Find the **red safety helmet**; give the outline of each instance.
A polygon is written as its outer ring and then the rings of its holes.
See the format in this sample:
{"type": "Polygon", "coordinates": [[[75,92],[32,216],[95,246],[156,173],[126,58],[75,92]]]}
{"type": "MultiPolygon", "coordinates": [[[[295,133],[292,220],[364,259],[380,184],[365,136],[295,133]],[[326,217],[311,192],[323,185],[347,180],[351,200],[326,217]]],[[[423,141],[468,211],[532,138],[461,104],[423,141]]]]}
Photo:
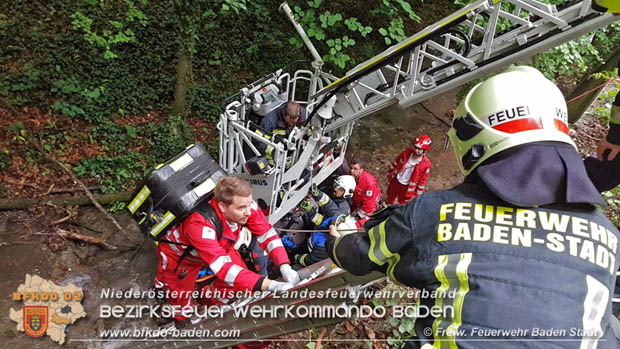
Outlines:
{"type": "Polygon", "coordinates": [[[431,148],[431,144],[432,142],[429,136],[425,134],[423,134],[416,138],[414,142],[414,146],[421,149],[430,150],[431,148]]]}

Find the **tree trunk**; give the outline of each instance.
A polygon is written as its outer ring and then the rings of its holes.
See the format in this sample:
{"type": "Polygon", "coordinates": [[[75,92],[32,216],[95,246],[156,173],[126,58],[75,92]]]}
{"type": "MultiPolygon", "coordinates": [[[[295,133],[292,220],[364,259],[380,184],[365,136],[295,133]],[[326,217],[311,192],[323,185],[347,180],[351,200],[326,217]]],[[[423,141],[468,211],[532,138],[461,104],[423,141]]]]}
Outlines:
{"type": "Polygon", "coordinates": [[[171,111],[171,115],[186,115],[186,105],[187,93],[190,88],[193,81],[192,62],[192,53],[187,49],[188,45],[179,44],[177,59],[177,68],[174,103],[171,111]]]}
{"type": "MultiPolygon", "coordinates": [[[[579,82],[577,86],[567,98],[568,101],[604,83],[607,79],[594,77],[592,74],[607,71],[612,71],[617,67],[620,56],[620,45],[611,53],[606,62],[597,66],[579,82]]],[[[598,96],[604,85],[594,91],[568,104],[568,118],[570,123],[576,123],[598,96]]]]}
{"type": "MultiPolygon", "coordinates": [[[[80,206],[91,205],[92,203],[90,199],[86,197],[43,197],[39,198],[22,198],[0,199],[0,210],[20,209],[24,209],[47,202],[50,202],[59,206],[80,206]]],[[[114,194],[102,195],[94,195],[94,197],[100,204],[109,204],[120,201],[128,201],[133,193],[128,191],[114,194]]]]}

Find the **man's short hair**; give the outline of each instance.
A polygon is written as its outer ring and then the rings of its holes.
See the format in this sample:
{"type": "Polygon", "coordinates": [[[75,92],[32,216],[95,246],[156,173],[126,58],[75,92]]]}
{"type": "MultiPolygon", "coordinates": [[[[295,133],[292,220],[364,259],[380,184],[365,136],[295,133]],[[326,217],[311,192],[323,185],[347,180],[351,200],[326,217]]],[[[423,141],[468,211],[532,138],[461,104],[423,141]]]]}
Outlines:
{"type": "Polygon", "coordinates": [[[252,195],[252,188],[250,182],[244,179],[237,177],[223,177],[216,185],[214,191],[214,195],[217,201],[229,205],[233,202],[233,196],[241,196],[246,197],[252,195]]]}
{"type": "Polygon", "coordinates": [[[296,102],[290,102],[288,103],[287,103],[284,109],[282,117],[286,115],[288,115],[294,119],[299,120],[301,117],[301,105],[296,102]]]}
{"type": "Polygon", "coordinates": [[[362,160],[358,158],[354,158],[350,163],[352,165],[358,164],[361,169],[364,169],[365,167],[365,162],[362,160]]]}

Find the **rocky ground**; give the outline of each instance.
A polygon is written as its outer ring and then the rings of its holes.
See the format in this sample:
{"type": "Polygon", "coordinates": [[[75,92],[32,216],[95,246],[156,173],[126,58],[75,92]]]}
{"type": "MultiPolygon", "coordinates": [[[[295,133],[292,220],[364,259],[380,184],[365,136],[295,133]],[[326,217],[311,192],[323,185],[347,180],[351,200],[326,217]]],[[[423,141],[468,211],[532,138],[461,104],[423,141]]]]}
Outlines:
{"type": "MultiPolygon", "coordinates": [[[[0,291],[7,296],[0,299],[0,320],[0,338],[3,347],[22,348],[51,347],[56,344],[46,337],[34,341],[15,329],[16,324],[8,319],[9,309],[22,307],[9,297],[24,280],[25,273],[35,274],[59,284],[74,284],[83,288],[86,295],[82,303],[88,316],[69,327],[68,339],[94,338],[98,330],[106,328],[125,328],[129,320],[120,321],[98,318],[99,305],[107,302],[100,299],[101,288],[148,290],[151,286],[156,270],[156,256],[154,246],[149,240],[138,250],[144,240],[129,215],[121,211],[112,215],[125,230],[117,232],[109,220],[93,207],[62,208],[47,203],[28,209],[0,212],[0,246],[5,262],[0,264],[0,291]],[[112,236],[104,244],[100,241],[67,237],[68,232],[100,240],[107,233],[112,236]]],[[[433,149],[428,153],[433,165],[428,185],[428,191],[449,188],[463,180],[450,149],[444,146],[454,108],[455,92],[450,92],[405,110],[394,107],[362,121],[356,130],[349,149],[350,157],[360,157],[368,162],[367,169],[377,177],[384,192],[387,185],[385,175],[390,162],[419,134],[428,133],[433,141],[433,149]]],[[[343,343],[329,342],[329,338],[359,339],[357,343],[348,343],[347,347],[368,347],[362,340],[375,339],[374,348],[388,348],[387,338],[394,337],[401,332],[392,332],[399,326],[384,319],[372,319],[352,320],[330,327],[323,333],[322,329],[305,331],[285,338],[299,340],[299,342],[274,343],[272,347],[286,347],[303,348],[320,337],[328,347],[341,347],[343,343]]],[[[594,153],[597,142],[607,130],[596,115],[586,115],[571,129],[571,134],[584,154],[594,153]]],[[[103,345],[69,341],[66,346],[72,348],[97,347],[103,345]]],[[[618,206],[611,205],[606,211],[611,218],[620,216],[618,206]]],[[[34,190],[32,195],[44,197],[46,189],[34,190]]],[[[65,177],[62,183],[71,184],[65,177]]],[[[111,304],[123,304],[115,300],[111,304]]],[[[105,347],[116,347],[112,343],[105,347]]],[[[19,178],[5,179],[15,181],[19,178]]]]}

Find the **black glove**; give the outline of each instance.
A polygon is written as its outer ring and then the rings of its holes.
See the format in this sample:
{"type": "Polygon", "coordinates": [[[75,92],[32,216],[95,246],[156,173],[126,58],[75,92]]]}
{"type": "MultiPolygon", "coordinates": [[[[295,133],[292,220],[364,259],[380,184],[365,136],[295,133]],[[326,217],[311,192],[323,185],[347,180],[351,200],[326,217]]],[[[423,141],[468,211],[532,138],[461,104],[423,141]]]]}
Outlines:
{"type": "Polygon", "coordinates": [[[391,216],[394,211],[402,205],[394,204],[396,205],[391,205],[385,206],[380,209],[376,211],[370,216],[368,221],[364,224],[364,228],[367,232],[373,227],[379,224],[384,221],[391,216]]]}

